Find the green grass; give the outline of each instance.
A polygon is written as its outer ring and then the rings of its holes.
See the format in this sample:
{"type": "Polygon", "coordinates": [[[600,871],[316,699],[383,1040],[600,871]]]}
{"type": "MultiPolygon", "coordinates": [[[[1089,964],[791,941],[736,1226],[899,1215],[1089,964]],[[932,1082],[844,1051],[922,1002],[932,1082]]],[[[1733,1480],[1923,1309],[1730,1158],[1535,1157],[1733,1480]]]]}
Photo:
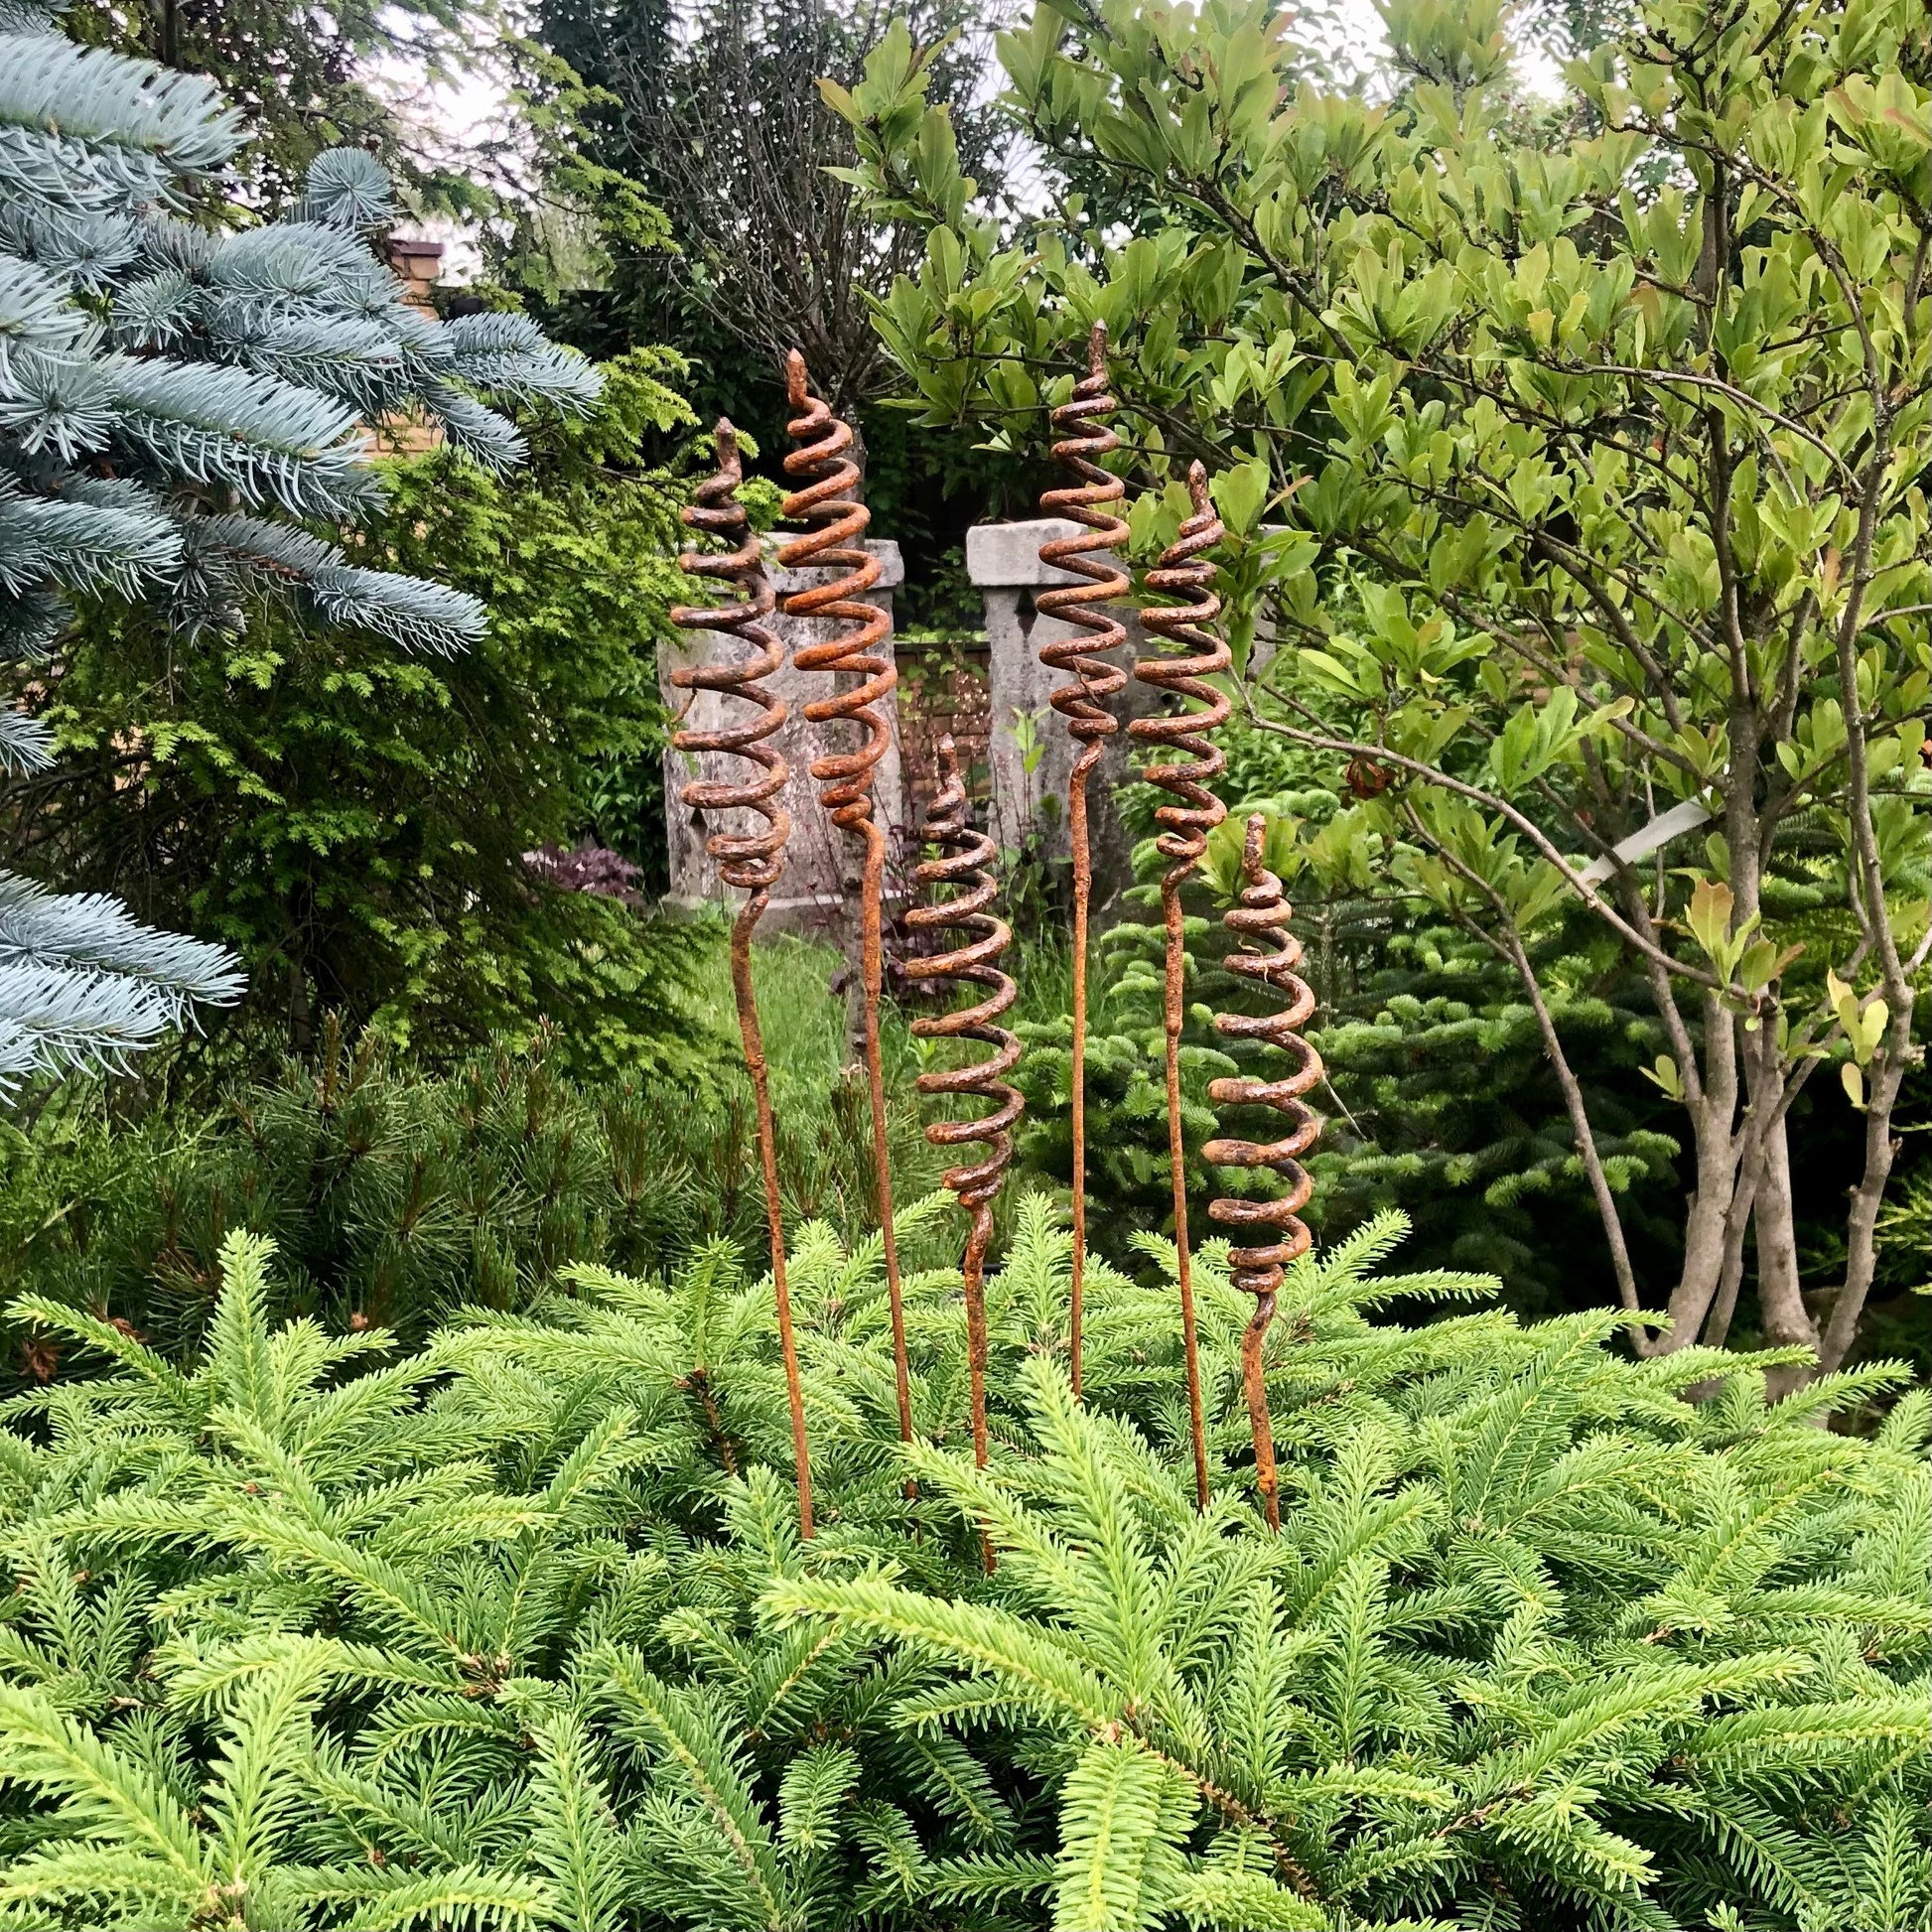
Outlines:
{"type": "MultiPolygon", "coordinates": [[[[826,1093],[850,1063],[845,1035],[846,998],[832,986],[844,963],[840,951],[832,945],[794,934],[777,934],[754,947],[754,982],[775,1108],[822,1107],[826,1093]]],[[[701,976],[702,993],[693,1004],[697,1015],[728,1041],[736,1044],[738,1033],[729,962],[727,927],[716,922],[716,961],[701,976]]],[[[889,1090],[909,1099],[918,1056],[904,1017],[889,998],[882,1006],[882,1039],[889,1090]]]]}
{"type": "MultiPolygon", "coordinates": [[[[779,1131],[781,1181],[789,1214],[823,1216],[851,1240],[877,1225],[869,1147],[870,1119],[862,1070],[847,1053],[845,997],[833,986],[845,963],[837,946],[807,937],[780,933],[755,946],[754,980],[779,1131]]],[[[881,1026],[896,1199],[903,1205],[938,1187],[946,1163],[925,1141],[921,1126],[938,1112],[916,1094],[915,1079],[921,1069],[959,1063],[970,1056],[967,1048],[918,1041],[909,1025],[923,1005],[901,1006],[889,995],[882,1003],[881,1026]]],[[[1020,993],[1008,1023],[1052,1019],[1068,1012],[1071,999],[1070,955],[1063,943],[1017,939],[1006,960],[1020,993]]],[[[702,973],[696,1011],[705,1024],[734,1046],[738,1036],[729,968],[727,928],[721,919],[715,925],[716,963],[702,973]]],[[[999,1209],[1002,1246],[1017,1194],[1050,1184],[1017,1170],[999,1209]]]]}
{"type": "MultiPolygon", "coordinates": [[[[754,950],[754,980],[778,1131],[780,1181],[789,1220],[824,1218],[848,1241],[861,1237],[877,1225],[869,1102],[863,1065],[847,1051],[845,995],[832,986],[844,963],[836,947],[796,935],[775,935],[754,950]]],[[[919,1050],[899,1010],[889,1000],[882,1009],[882,1041],[889,1099],[889,1133],[896,1199],[907,1203],[938,1187],[943,1164],[925,1142],[914,1081],[919,1050]]],[[[721,919],[715,924],[716,963],[701,975],[696,1015],[733,1048],[739,1040],[729,965],[727,929],[721,919]]]]}

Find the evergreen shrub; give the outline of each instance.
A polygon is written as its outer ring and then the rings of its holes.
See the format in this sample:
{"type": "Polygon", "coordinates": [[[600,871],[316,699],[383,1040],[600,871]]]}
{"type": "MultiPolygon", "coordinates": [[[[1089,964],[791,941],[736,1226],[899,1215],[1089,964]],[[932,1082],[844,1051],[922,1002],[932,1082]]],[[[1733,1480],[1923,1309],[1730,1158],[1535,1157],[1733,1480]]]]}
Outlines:
{"type": "Polygon", "coordinates": [[[640,462],[640,446],[689,431],[681,362],[665,351],[640,351],[600,367],[601,397],[580,420],[548,421],[529,413],[531,460],[501,477],[445,448],[380,461],[387,501],[362,520],[357,556],[438,579],[489,611],[487,631],[460,654],[403,653],[375,634],[322,627],[295,611],[259,611],[244,640],[182,654],[167,631],[103,612],[76,634],[49,717],[64,744],[61,813],[30,832],[56,835],[68,879],[114,888],[152,918],[224,938],[248,967],[250,988],[238,1021],[222,1027],[217,1067],[274,1068],[284,1050],[311,1051],[326,1011],[407,1040],[425,1066],[446,1068],[495,1035],[527,1037],[545,1017],[559,1030],[553,1051],[577,1077],[612,1077],[677,1063],[687,1050],[696,935],[593,893],[561,891],[525,859],[547,846],[569,848],[594,827],[632,861],[662,858],[660,766],[666,730],[655,651],[685,584],[675,565],[684,480],[677,466],[640,462]],[[132,729],[150,749],[133,810],[120,749],[132,729]],[[651,781],[624,812],[610,809],[612,782],[642,774],[651,781]]]}
{"type": "MultiPolygon", "coordinates": [[[[1764,1356],[1697,1349],[1634,1364],[1604,1349],[1613,1311],[1531,1325],[1481,1310],[1407,1330],[1371,1318],[1382,1301],[1479,1296],[1480,1277],[1375,1275],[1401,1230],[1393,1215],[1292,1273],[1268,1349],[1286,1506],[1271,1538],[1246,1492],[1235,1351],[1248,1309],[1210,1243],[1197,1269],[1215,1460],[1211,1506],[1193,1509],[1173,1296],[1093,1269],[1084,1408],[1061,1373],[1068,1240],[1035,1198],[991,1295],[995,1449],[985,1472],[970,1462],[963,1312],[952,1269],[907,1275],[918,1447],[898,1450],[880,1248],[800,1227],[791,1261],[822,1530],[797,1540],[771,1291],[715,1248],[665,1278],[579,1267],[523,1313],[476,1310],[407,1352],[384,1334],[271,1322],[273,1244],[231,1233],[203,1352],[184,1365],[47,1297],[17,1299],[14,1315],[106,1363],[7,1404],[0,1464],[0,1915],[39,1927],[887,1928],[1279,1928],[1886,1932],[1923,1923],[1928,1906],[1925,1395],[1906,1395],[1870,1441],[1814,1426],[1900,1379],[1884,1367],[1832,1375],[1767,1409],[1764,1356]]],[[[907,1235],[951,1219],[939,1197],[907,1210],[907,1235]]]]}
{"type": "MultiPolygon", "coordinates": [[[[593,1263],[635,1272],[663,1268],[715,1241],[745,1256],[763,1255],[766,1237],[750,1088],[725,1031],[728,1015],[698,1012],[678,1059],[596,1080],[574,1079],[559,1035],[547,1029],[521,1049],[501,1040],[439,1074],[378,1034],[351,1039],[330,1020],[310,1060],[289,1059],[276,1077],[237,1083],[208,1106],[165,1105],[138,1122],[114,1118],[97,1096],[76,1087],[27,1125],[0,1123],[0,1297],[29,1288],[129,1327],[171,1358],[200,1346],[213,1309],[222,1243],[235,1230],[274,1238],[280,1251],[270,1314],[387,1327],[412,1346],[461,1304],[522,1308],[571,1263],[593,1263]]],[[[796,1025],[772,1029],[780,1187],[793,1223],[819,1218],[852,1232],[870,1223],[874,1197],[863,1086],[837,1069],[838,1041],[796,1025]]],[[[807,992],[836,954],[799,945],[759,960],[767,993],[807,992]]],[[[901,1185],[922,1192],[937,1176],[911,1109],[894,1108],[894,1157],[901,1185]]],[[[45,1380],[60,1364],[56,1343],[7,1332],[0,1382],[45,1380]]],[[[705,960],[722,953],[722,937],[703,925],[692,936],[705,960]]]]}
{"type": "MultiPolygon", "coordinates": [[[[339,538],[382,500],[363,426],[409,410],[484,469],[505,469],[525,454],[523,435],[492,399],[583,411],[599,393],[596,370],[519,314],[483,313],[445,323],[414,308],[370,242],[396,215],[387,173],[361,149],[329,149],[311,163],[302,196],[275,221],[243,227],[223,199],[223,167],[243,144],[243,124],[207,79],[63,37],[57,3],[9,0],[0,9],[0,658],[31,667],[22,696],[59,687],[75,611],[105,605],[130,633],[156,625],[165,638],[164,675],[179,657],[220,657],[244,629],[251,603],[280,598],[322,625],[364,632],[406,651],[461,651],[483,634],[483,608],[468,593],[358,561],[339,538]]],[[[179,1026],[196,1002],[230,1003],[241,990],[235,960],[219,946],[149,931],[103,895],[59,896],[0,875],[0,1089],[72,1066],[115,1066],[179,1026]]],[[[0,772],[47,772],[53,740],[45,720],[0,705],[0,772]]],[[[116,744],[118,783],[131,784],[154,750],[134,729],[116,744]]]]}
{"type": "MultiPolygon", "coordinates": [[[[1449,925],[1390,879],[1359,801],[1311,777],[1311,757],[1234,720],[1226,732],[1228,817],[1212,836],[1201,869],[1184,889],[1187,1028],[1181,1050],[1185,1126],[1198,1219],[1212,1194],[1252,1187],[1250,1175],[1201,1165],[1197,1149],[1218,1130],[1205,1090],[1214,1076],[1265,1072],[1271,1049],[1225,1039],[1211,1029],[1214,1012],[1260,1012],[1252,987],[1222,967],[1234,945],[1220,918],[1239,891],[1241,846],[1249,813],[1267,817],[1267,861],[1285,881],[1317,1013],[1306,1031],[1328,1074],[1311,1100],[1328,1124],[1310,1166],[1318,1183],[1307,1217],[1326,1238],[1344,1234],[1390,1206],[1410,1217],[1413,1253],[1428,1264],[1495,1272],[1512,1305],[1528,1312],[1587,1304],[1591,1290],[1576,1282],[1576,1255],[1601,1252],[1602,1233],[1559,1090],[1516,977],[1475,938],[1449,925]]],[[[1128,787],[1123,813],[1141,838],[1123,917],[1098,940],[1088,1054],[1089,1185],[1109,1209],[1101,1221],[1118,1254],[1132,1229],[1160,1229],[1172,1221],[1163,1027],[1165,934],[1160,922],[1152,787],[1128,787]]],[[[1547,1002],[1599,1124],[1598,1139],[1638,1255],[1662,1276],[1677,1265],[1672,1196],[1679,1144],[1666,1130],[1670,1110],[1639,1070],[1657,1048],[1657,1028],[1635,1002],[1627,965],[1575,920],[1550,930],[1536,952],[1547,1002]]],[[[1058,1014],[1023,1026],[1030,1049],[1019,1075],[1030,1100],[1022,1151],[1030,1167],[1062,1182],[1070,1171],[1070,1024],[1058,1014]]],[[[1264,1111],[1236,1131],[1275,1138],[1264,1111]]]]}

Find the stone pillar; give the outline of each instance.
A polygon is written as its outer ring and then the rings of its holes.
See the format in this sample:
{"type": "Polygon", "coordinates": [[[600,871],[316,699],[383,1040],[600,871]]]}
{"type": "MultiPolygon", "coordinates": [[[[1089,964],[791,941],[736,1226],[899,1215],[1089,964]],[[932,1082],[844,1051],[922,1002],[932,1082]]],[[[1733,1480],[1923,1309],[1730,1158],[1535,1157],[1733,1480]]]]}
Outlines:
{"type": "MultiPolygon", "coordinates": [[[[797,646],[831,639],[845,626],[828,620],[791,620],[781,612],[784,596],[826,580],[830,572],[781,570],[773,559],[779,538],[765,538],[766,567],[780,607],[769,621],[786,652],[784,665],[764,683],[788,705],[788,719],[772,741],[789,764],[789,781],[780,798],[793,819],[785,872],[775,888],[760,929],[805,929],[840,938],[848,878],[856,880],[861,845],[829,822],[808,769],[813,758],[849,750],[860,742],[859,728],[846,724],[811,725],[803,716],[804,703],[833,695],[834,677],[826,672],[799,673],[790,661],[797,646]]],[[[737,902],[741,896],[725,887],[704,846],[710,832],[748,830],[759,822],[752,812],[697,814],[680,803],[680,788],[694,776],[740,782],[753,768],[745,759],[726,754],[687,755],[667,748],[663,764],[669,875],[667,908],[692,910],[706,904],[737,902]]],[[[720,694],[679,692],[670,681],[674,666],[712,661],[724,652],[746,653],[743,642],[713,633],[686,632],[659,646],[659,685],[670,713],[695,698],[685,722],[695,729],[713,729],[752,715],[745,702],[720,694]]],[[[893,731],[889,749],[874,772],[875,813],[893,841],[905,820],[897,704],[889,698],[882,707],[893,731]]],[[[897,543],[874,539],[865,546],[882,567],[880,581],[869,596],[891,616],[894,591],[904,579],[897,543]]],[[[882,649],[891,657],[890,635],[882,649]]]]}
{"type": "MultiPolygon", "coordinates": [[[[1036,592],[1083,581],[1039,560],[1041,543],[1075,534],[1083,527],[1065,519],[1046,518],[971,527],[966,538],[967,574],[985,598],[989,658],[993,793],[991,829],[1002,848],[1022,850],[1033,836],[1044,858],[1066,860],[1070,851],[1065,807],[1075,744],[1048,700],[1053,689],[1072,678],[1039,662],[1041,644],[1078,634],[1078,627],[1037,614],[1036,592]]],[[[1128,719],[1151,715],[1161,706],[1160,690],[1131,678],[1132,663],[1148,649],[1136,611],[1125,601],[1113,609],[1128,630],[1125,642],[1106,659],[1130,673],[1128,685],[1108,705],[1124,727],[1107,742],[1102,760],[1088,778],[1089,837],[1098,906],[1132,882],[1131,841],[1120,823],[1116,793],[1129,781],[1128,719]]]]}

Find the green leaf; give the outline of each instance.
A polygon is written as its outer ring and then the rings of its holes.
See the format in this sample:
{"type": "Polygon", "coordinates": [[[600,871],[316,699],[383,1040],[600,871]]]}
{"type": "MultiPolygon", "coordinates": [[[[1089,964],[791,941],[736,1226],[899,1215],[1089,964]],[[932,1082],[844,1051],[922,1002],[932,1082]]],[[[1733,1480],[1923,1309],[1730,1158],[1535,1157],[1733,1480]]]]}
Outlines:
{"type": "Polygon", "coordinates": [[[1715,961],[1723,961],[1727,953],[1733,897],[1730,888],[1723,883],[1700,878],[1695,887],[1687,915],[1687,923],[1703,950],[1715,961]]]}

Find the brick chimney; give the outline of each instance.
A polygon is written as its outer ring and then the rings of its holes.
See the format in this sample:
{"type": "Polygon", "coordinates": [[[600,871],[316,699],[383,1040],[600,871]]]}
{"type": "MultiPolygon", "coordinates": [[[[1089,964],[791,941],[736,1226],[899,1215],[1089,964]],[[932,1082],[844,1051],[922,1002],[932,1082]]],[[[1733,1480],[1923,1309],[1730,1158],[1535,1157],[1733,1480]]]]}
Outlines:
{"type": "MultiPolygon", "coordinates": [[[[388,265],[404,286],[404,301],[426,315],[435,314],[432,294],[440,276],[444,243],[424,238],[391,235],[385,244],[388,265]]],[[[443,439],[438,425],[407,414],[389,416],[373,426],[378,449],[387,454],[415,455],[437,447],[443,439]]]]}
{"type": "Polygon", "coordinates": [[[389,266],[405,285],[407,302],[426,313],[433,312],[432,293],[440,276],[442,260],[445,250],[442,242],[417,237],[392,236],[385,242],[389,266]]]}

